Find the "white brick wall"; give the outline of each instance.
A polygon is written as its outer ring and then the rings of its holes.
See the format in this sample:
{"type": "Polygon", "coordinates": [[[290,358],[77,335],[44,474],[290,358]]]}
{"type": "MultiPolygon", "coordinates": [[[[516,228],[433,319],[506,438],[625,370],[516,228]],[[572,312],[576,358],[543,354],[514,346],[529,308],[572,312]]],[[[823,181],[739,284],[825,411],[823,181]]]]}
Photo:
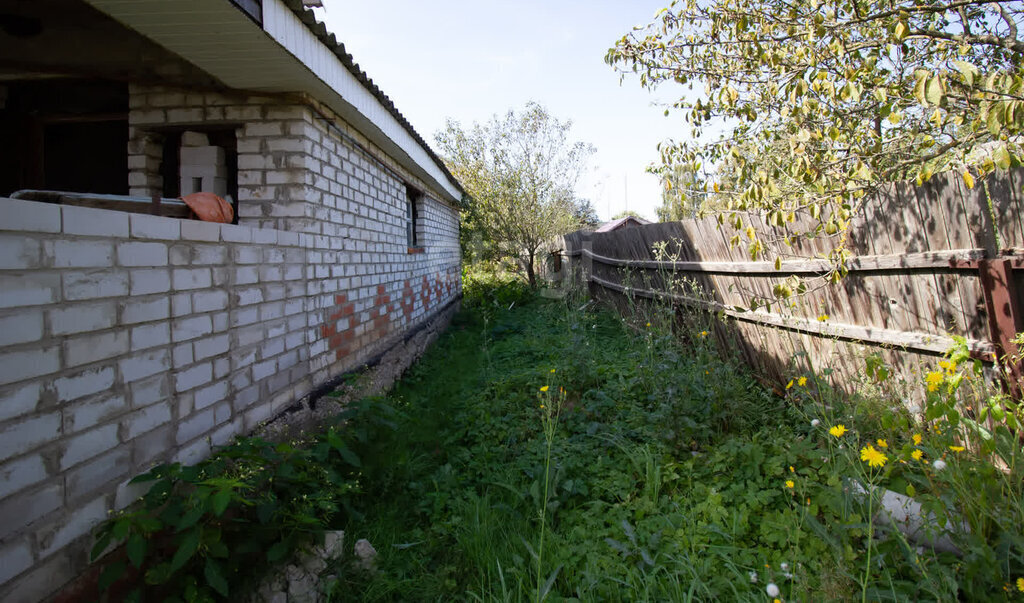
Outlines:
{"type": "Polygon", "coordinates": [[[0,600],[19,600],[26,588],[43,588],[37,577],[46,573],[59,582],[81,569],[70,560],[81,559],[84,534],[109,511],[127,505],[124,483],[156,462],[201,460],[211,449],[269,419],[317,385],[360,365],[453,301],[460,293],[457,213],[340,119],[331,128],[306,105],[273,105],[271,99],[181,92],[133,86],[129,152],[133,194],[148,194],[162,186],[159,164],[161,134],[146,127],[175,127],[213,107],[224,117],[214,127],[246,121],[237,131],[239,178],[239,196],[241,225],[224,225],[102,210],[0,199],[0,600]],[[427,192],[420,204],[421,253],[409,253],[404,232],[406,183],[427,192]]]}

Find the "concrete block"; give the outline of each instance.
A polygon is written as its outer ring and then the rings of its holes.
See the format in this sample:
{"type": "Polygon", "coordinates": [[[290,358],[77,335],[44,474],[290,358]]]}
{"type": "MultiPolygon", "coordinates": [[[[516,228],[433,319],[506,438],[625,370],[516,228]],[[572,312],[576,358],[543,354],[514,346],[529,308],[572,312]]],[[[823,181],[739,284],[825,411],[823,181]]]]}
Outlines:
{"type": "Polygon", "coordinates": [[[119,485],[115,493],[114,511],[119,511],[124,509],[137,501],[148,492],[150,484],[146,483],[130,483],[131,480],[126,480],[119,485]]]}
{"type": "Polygon", "coordinates": [[[113,266],[113,245],[106,241],[81,241],[59,240],[54,243],[53,265],[58,268],[87,267],[108,267],[113,266]]]}
{"type": "Polygon", "coordinates": [[[204,112],[202,108],[190,108],[188,109],[180,108],[178,109],[169,109],[167,112],[167,122],[178,124],[198,124],[204,122],[204,112]]]}
{"type": "Polygon", "coordinates": [[[200,291],[192,294],[192,305],[195,312],[212,312],[225,310],[228,306],[229,297],[227,292],[223,290],[211,290],[209,291],[200,291]]]}
{"type": "Polygon", "coordinates": [[[171,422],[171,407],[169,403],[161,402],[144,408],[125,416],[121,421],[121,426],[123,439],[127,441],[158,428],[171,422]]]}
{"type": "Polygon", "coordinates": [[[20,270],[25,269],[37,269],[42,267],[42,244],[40,240],[23,234],[0,234],[0,269],[20,270]]]}
{"type": "Polygon", "coordinates": [[[213,314],[212,317],[214,333],[220,333],[228,330],[228,317],[229,313],[226,311],[222,311],[213,314]]]}
{"type": "Polygon", "coordinates": [[[240,289],[235,292],[236,300],[237,305],[242,306],[259,303],[264,300],[263,290],[257,287],[251,287],[253,288],[240,289]]]}
{"type": "MultiPolygon", "coordinates": [[[[209,138],[207,134],[199,132],[190,131],[182,132],[181,147],[205,147],[209,146],[209,138]]],[[[174,103],[178,105],[182,103],[174,103]]]]}
{"type": "Polygon", "coordinates": [[[36,535],[40,548],[40,556],[44,557],[60,549],[77,538],[86,534],[94,527],[107,518],[108,508],[105,496],[101,496],[83,505],[78,507],[67,516],[54,524],[41,529],[36,535]]]}
{"type": "Polygon", "coordinates": [[[65,340],[63,344],[64,354],[64,366],[69,367],[74,367],[126,354],[130,350],[129,335],[128,330],[121,330],[110,332],[84,335],[65,340]]]}
{"type": "Polygon", "coordinates": [[[128,358],[122,359],[119,363],[123,381],[129,383],[170,370],[171,366],[170,353],[165,348],[141,353],[137,353],[128,358]]]}
{"type": "Polygon", "coordinates": [[[179,445],[183,444],[212,431],[216,424],[215,408],[209,408],[193,414],[178,422],[175,440],[179,445]]]}
{"type": "Polygon", "coordinates": [[[0,230],[5,231],[57,233],[61,231],[61,206],[47,203],[2,198],[0,202],[0,230]]]}
{"type": "Polygon", "coordinates": [[[67,305],[50,310],[48,313],[51,335],[64,335],[101,330],[111,328],[116,324],[117,314],[117,306],[113,300],[107,301],[67,305]]]}
{"type": "Polygon", "coordinates": [[[68,440],[60,459],[61,472],[81,462],[92,458],[118,445],[117,430],[117,424],[108,424],[84,432],[68,440]]]}
{"type": "Polygon", "coordinates": [[[104,367],[88,369],[68,376],[63,376],[54,381],[54,388],[57,393],[59,403],[68,402],[107,390],[113,387],[115,379],[115,373],[113,367],[104,367]]]}
{"type": "Polygon", "coordinates": [[[23,538],[0,547],[0,584],[4,584],[19,574],[31,567],[33,563],[33,558],[32,551],[27,538],[23,538]]]}
{"type": "Polygon", "coordinates": [[[61,433],[61,416],[59,412],[52,412],[47,414],[28,418],[11,423],[0,430],[0,461],[8,459],[28,452],[59,437],[61,433]]]}
{"type": "Polygon", "coordinates": [[[168,249],[166,244],[150,242],[127,242],[117,244],[117,254],[118,262],[121,266],[136,267],[159,267],[168,265],[168,249]]]}
{"type": "Polygon", "coordinates": [[[62,408],[63,420],[63,433],[68,434],[89,429],[109,419],[117,416],[127,411],[128,405],[123,396],[108,396],[92,400],[67,404],[62,408]]]}
{"type": "Polygon", "coordinates": [[[259,283],[259,266],[242,266],[234,269],[236,285],[244,285],[259,283]]]}
{"type": "Polygon", "coordinates": [[[180,463],[184,465],[193,465],[209,457],[211,453],[211,446],[209,441],[204,438],[192,443],[179,451],[173,458],[173,462],[180,463]]]}
{"type": "Polygon", "coordinates": [[[29,306],[53,303],[60,299],[60,277],[57,273],[43,274],[26,274],[18,275],[0,274],[0,309],[5,308],[29,306]]]}
{"type": "Polygon", "coordinates": [[[213,330],[212,322],[210,316],[206,315],[200,315],[177,319],[172,322],[172,339],[175,343],[189,340],[211,334],[213,330]]]}
{"type": "Polygon", "coordinates": [[[41,383],[37,381],[20,386],[16,386],[0,389],[0,422],[25,415],[34,411],[39,403],[41,394],[41,383]]]}
{"type": "Polygon", "coordinates": [[[176,240],[181,239],[181,219],[141,214],[130,214],[130,233],[132,238],[139,239],[176,240]]]}
{"type": "Polygon", "coordinates": [[[258,247],[239,246],[234,248],[232,253],[234,261],[238,264],[259,264],[262,260],[262,250],[258,247]]]}
{"type": "Polygon", "coordinates": [[[206,362],[176,373],[175,378],[175,391],[180,393],[190,390],[210,382],[212,379],[212,363],[206,362]]]}
{"type": "Polygon", "coordinates": [[[128,238],[130,234],[129,214],[125,212],[67,205],[61,206],[63,221],[63,233],[68,234],[104,237],[128,238]]]}
{"type": "Polygon", "coordinates": [[[170,290],[171,286],[170,271],[165,269],[139,269],[130,271],[130,292],[132,296],[144,295],[155,293],[164,293],[170,290]]]}
{"type": "Polygon", "coordinates": [[[0,317],[0,347],[32,342],[41,340],[43,335],[43,311],[38,309],[29,309],[0,317]]]}
{"type": "Polygon", "coordinates": [[[56,372],[60,370],[60,348],[56,346],[19,351],[0,353],[0,385],[13,383],[56,372]]]}
{"type": "Polygon", "coordinates": [[[194,347],[194,354],[196,361],[201,360],[226,353],[230,348],[230,340],[228,334],[222,334],[195,341],[193,345],[194,347]]]}
{"type": "Polygon", "coordinates": [[[121,320],[122,324],[133,324],[156,321],[165,320],[170,317],[170,303],[168,298],[164,297],[143,301],[129,301],[124,303],[121,314],[121,320]]]}
{"type": "Polygon", "coordinates": [[[198,221],[200,220],[185,220],[180,222],[181,228],[181,239],[199,241],[216,242],[220,240],[221,230],[221,225],[217,223],[198,221]]]}
{"type": "Polygon", "coordinates": [[[163,402],[169,399],[169,375],[162,374],[149,378],[145,378],[130,384],[129,388],[131,395],[131,400],[133,408],[142,408],[158,402],[163,402]]]}
{"type": "Polygon", "coordinates": [[[231,368],[231,363],[229,358],[225,357],[219,357],[214,360],[214,379],[224,379],[229,375],[231,368]]]}
{"type": "Polygon", "coordinates": [[[189,343],[178,345],[172,349],[172,359],[173,367],[177,369],[189,365],[193,363],[193,354],[192,345],[189,343]]]}
{"type": "Polygon", "coordinates": [[[172,273],[172,285],[175,290],[188,290],[202,288],[209,288],[212,284],[211,274],[209,268],[175,268],[172,273]]]}
{"type": "Polygon", "coordinates": [[[0,499],[13,494],[48,478],[49,477],[43,457],[39,454],[30,454],[0,465],[0,499]]]}
{"type": "Polygon", "coordinates": [[[253,380],[258,382],[258,381],[276,374],[277,370],[277,363],[276,359],[271,359],[253,365],[252,370],[253,380]]]}
{"type": "Polygon", "coordinates": [[[111,297],[119,297],[127,295],[129,290],[127,272],[93,271],[85,272],[65,273],[62,277],[63,292],[65,300],[71,301],[111,297]]]}
{"type": "Polygon", "coordinates": [[[251,243],[253,229],[245,226],[228,224],[223,224],[221,227],[221,235],[224,241],[240,243],[251,243]]]}
{"type": "Polygon", "coordinates": [[[196,410],[200,410],[221,401],[225,400],[228,394],[228,384],[224,381],[220,381],[203,388],[196,390],[194,394],[194,405],[196,410]]]}
{"type": "Polygon", "coordinates": [[[41,517],[60,508],[63,502],[63,487],[58,483],[51,483],[28,492],[22,492],[17,496],[9,497],[0,501],[0,541],[4,540],[13,532],[22,530],[41,517]]]}
{"type": "Polygon", "coordinates": [[[101,489],[105,492],[110,489],[104,487],[115,481],[120,482],[130,477],[131,463],[131,449],[127,446],[119,446],[66,473],[66,495],[69,502],[79,501],[95,493],[101,489]]]}
{"type": "Polygon", "coordinates": [[[223,167],[225,164],[225,151],[223,148],[214,146],[183,146],[180,150],[179,157],[181,168],[181,174],[185,174],[186,167],[201,166],[219,166],[223,167]]]}
{"type": "Polygon", "coordinates": [[[131,349],[133,352],[150,348],[162,346],[170,343],[170,326],[166,323],[154,323],[136,327],[131,330],[131,349]]]}

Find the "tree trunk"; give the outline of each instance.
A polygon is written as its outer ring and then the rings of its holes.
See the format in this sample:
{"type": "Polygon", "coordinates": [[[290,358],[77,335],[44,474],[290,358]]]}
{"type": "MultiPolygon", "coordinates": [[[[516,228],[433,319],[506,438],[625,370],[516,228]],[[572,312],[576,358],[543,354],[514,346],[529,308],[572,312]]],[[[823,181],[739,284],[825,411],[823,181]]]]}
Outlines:
{"type": "Polygon", "coordinates": [[[531,253],[527,255],[526,268],[528,283],[531,289],[536,289],[536,278],[534,265],[535,261],[535,253],[531,253]]]}

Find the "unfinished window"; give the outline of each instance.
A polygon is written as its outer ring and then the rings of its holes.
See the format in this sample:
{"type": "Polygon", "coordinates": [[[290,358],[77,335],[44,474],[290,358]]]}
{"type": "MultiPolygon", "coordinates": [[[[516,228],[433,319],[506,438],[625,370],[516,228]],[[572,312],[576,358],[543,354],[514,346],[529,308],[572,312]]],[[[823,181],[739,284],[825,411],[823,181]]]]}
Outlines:
{"type": "Polygon", "coordinates": [[[422,194],[411,186],[406,185],[406,216],[407,244],[410,253],[422,251],[422,245],[420,233],[420,222],[419,217],[422,194]]]}

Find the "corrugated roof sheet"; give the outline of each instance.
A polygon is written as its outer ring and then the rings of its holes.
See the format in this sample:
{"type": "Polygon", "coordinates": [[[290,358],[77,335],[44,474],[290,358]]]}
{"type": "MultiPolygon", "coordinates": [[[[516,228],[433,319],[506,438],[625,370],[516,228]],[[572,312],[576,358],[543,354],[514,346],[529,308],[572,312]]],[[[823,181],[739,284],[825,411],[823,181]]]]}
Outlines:
{"type": "Polygon", "coordinates": [[[307,0],[282,0],[285,4],[320,41],[337,56],[342,63],[381,103],[401,125],[428,154],[443,171],[450,181],[465,195],[465,190],[460,183],[452,174],[442,160],[396,107],[393,102],[354,61],[352,55],[347,53],[343,43],[339,42],[334,34],[328,31],[325,25],[317,19],[313,13],[305,7],[307,0]]]}

